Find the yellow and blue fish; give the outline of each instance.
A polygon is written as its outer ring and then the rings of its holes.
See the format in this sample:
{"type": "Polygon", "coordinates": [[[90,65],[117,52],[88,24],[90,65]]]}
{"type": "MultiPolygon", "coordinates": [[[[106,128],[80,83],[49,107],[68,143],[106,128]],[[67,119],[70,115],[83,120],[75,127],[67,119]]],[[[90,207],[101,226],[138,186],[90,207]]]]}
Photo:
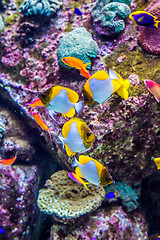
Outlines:
{"type": "Polygon", "coordinates": [[[111,95],[115,92],[117,92],[120,96],[126,100],[128,97],[128,89],[130,84],[127,78],[125,81],[124,81],[120,75],[114,70],[113,69],[109,69],[109,76],[108,73],[102,70],[99,71],[94,74],[88,79],[83,88],[84,97],[85,101],[85,104],[91,105],[100,104],[105,102],[110,99],[111,95]]]}
{"type": "Polygon", "coordinates": [[[68,175],[71,179],[79,184],[83,184],[86,189],[89,190],[87,186],[86,185],[90,183],[88,182],[84,182],[82,178],[81,178],[76,174],[72,172],[69,172],[68,175]]]}
{"type": "Polygon", "coordinates": [[[54,86],[52,87],[44,92],[45,93],[40,94],[39,97],[46,108],[48,109],[51,116],[56,112],[62,113],[62,115],[66,117],[66,116],[70,118],[74,116],[76,112],[79,114],[83,107],[83,101],[78,102],[79,97],[77,93],[74,91],[68,88],[59,86],[54,86]]]}
{"type": "Polygon", "coordinates": [[[100,163],[96,160],[90,157],[84,156],[85,155],[80,155],[79,158],[79,162],[75,157],[71,167],[76,167],[75,172],[79,177],[84,178],[90,183],[97,186],[105,186],[110,184],[114,182],[106,167],[105,167],[100,163]]]}
{"type": "Polygon", "coordinates": [[[82,120],[79,118],[72,118],[63,125],[62,132],[62,137],[60,136],[58,137],[65,147],[66,152],[68,156],[72,156],[76,154],[77,153],[79,153],[87,151],[92,145],[95,140],[95,137],[93,133],[86,123],[82,120]]]}
{"type": "Polygon", "coordinates": [[[141,26],[143,26],[153,28],[158,28],[158,25],[160,21],[157,21],[158,17],[155,16],[145,11],[136,11],[132,13],[129,16],[130,19],[135,23],[141,26]]]}
{"type": "Polygon", "coordinates": [[[72,11],[77,15],[82,16],[82,12],[77,8],[72,8],[72,11]]]}
{"type": "Polygon", "coordinates": [[[109,192],[108,194],[107,192],[106,198],[109,199],[115,198],[117,194],[115,193],[117,192],[109,192]]]}

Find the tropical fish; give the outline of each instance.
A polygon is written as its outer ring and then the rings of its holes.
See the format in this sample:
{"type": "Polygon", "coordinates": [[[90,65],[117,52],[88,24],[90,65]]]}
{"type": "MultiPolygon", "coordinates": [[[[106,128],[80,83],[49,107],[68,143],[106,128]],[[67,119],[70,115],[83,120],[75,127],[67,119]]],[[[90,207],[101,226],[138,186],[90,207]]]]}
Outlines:
{"type": "Polygon", "coordinates": [[[72,8],[72,11],[76,14],[80,16],[82,16],[82,12],[77,8],[72,8]]]}
{"type": "Polygon", "coordinates": [[[31,113],[34,107],[44,107],[43,103],[42,103],[41,99],[37,99],[37,100],[32,101],[34,102],[24,104],[24,106],[29,105],[31,107],[31,111],[30,109],[31,113]]]}
{"type": "Polygon", "coordinates": [[[106,167],[105,167],[100,163],[96,160],[90,157],[84,156],[85,155],[80,155],[79,158],[79,163],[75,157],[74,160],[72,164],[72,167],[76,167],[75,172],[79,177],[84,178],[90,183],[97,186],[101,185],[102,186],[108,185],[114,182],[106,167]]]}
{"type": "Polygon", "coordinates": [[[32,112],[34,119],[39,126],[44,130],[47,131],[50,137],[50,140],[52,138],[50,132],[50,131],[54,131],[54,129],[49,129],[48,127],[39,115],[38,113],[32,111],[32,112]]]}
{"type": "Polygon", "coordinates": [[[115,198],[117,194],[115,193],[117,192],[109,192],[108,194],[107,192],[106,198],[109,199],[115,198]]]}
{"type": "Polygon", "coordinates": [[[157,102],[159,103],[160,101],[160,85],[157,83],[151,80],[145,79],[144,82],[144,84],[149,93],[154,96],[157,102]]]}
{"type": "Polygon", "coordinates": [[[90,183],[88,182],[84,182],[82,178],[81,178],[76,174],[72,172],[69,172],[68,175],[72,180],[80,184],[83,184],[86,189],[89,190],[87,186],[85,185],[88,184],[90,183]]]}
{"type": "Polygon", "coordinates": [[[53,115],[55,111],[56,112],[62,113],[62,115],[66,117],[66,116],[70,118],[74,116],[76,112],[79,113],[80,113],[83,107],[83,101],[78,102],[79,97],[77,93],[74,91],[68,88],[59,86],[54,86],[44,92],[43,94],[39,95],[39,96],[42,101],[44,105],[49,111],[50,115],[53,115]]]}
{"type": "Polygon", "coordinates": [[[154,158],[154,161],[156,165],[158,170],[160,170],[160,157],[156,158],[154,158]]]}
{"type": "Polygon", "coordinates": [[[81,60],[75,57],[63,57],[61,60],[63,63],[70,67],[72,67],[78,69],[80,71],[81,75],[87,78],[90,77],[89,73],[87,72],[86,67],[91,63],[86,63],[86,64],[81,60]]]}
{"type": "Polygon", "coordinates": [[[111,95],[115,92],[117,92],[120,96],[126,100],[128,97],[128,92],[127,90],[130,84],[128,80],[126,78],[125,82],[122,78],[115,70],[109,69],[109,76],[106,71],[101,70],[92,75],[87,81],[84,86],[83,89],[84,96],[85,100],[85,104],[91,105],[100,104],[105,102],[110,99],[111,95]]]}
{"type": "Polygon", "coordinates": [[[4,233],[4,229],[0,227],[0,234],[3,234],[4,233]]]}
{"type": "Polygon", "coordinates": [[[15,156],[13,158],[9,159],[4,159],[0,160],[0,164],[5,165],[10,165],[14,163],[17,157],[17,153],[19,152],[16,152],[15,156]]]}
{"type": "Polygon", "coordinates": [[[157,21],[158,17],[155,16],[145,11],[136,11],[132,13],[129,16],[130,19],[135,23],[136,23],[141,26],[144,26],[152,28],[158,28],[158,25],[160,21],[157,21]]]}
{"type": "Polygon", "coordinates": [[[87,151],[92,145],[95,139],[95,137],[93,133],[84,121],[79,118],[72,118],[63,125],[62,132],[62,137],[59,136],[60,141],[63,143],[63,148],[65,145],[65,149],[66,151],[68,156],[72,156],[76,154],[77,153],[79,153],[87,151]]]}

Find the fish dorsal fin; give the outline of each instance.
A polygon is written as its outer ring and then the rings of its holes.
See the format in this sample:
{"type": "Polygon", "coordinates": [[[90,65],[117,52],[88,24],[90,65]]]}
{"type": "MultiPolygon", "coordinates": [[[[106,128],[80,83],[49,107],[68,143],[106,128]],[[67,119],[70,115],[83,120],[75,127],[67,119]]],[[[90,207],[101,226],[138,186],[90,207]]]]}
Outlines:
{"type": "Polygon", "coordinates": [[[115,92],[120,88],[120,84],[115,80],[112,80],[114,91],[115,92]]]}
{"type": "Polygon", "coordinates": [[[90,160],[95,160],[92,158],[84,155],[80,155],[79,158],[79,163],[83,165],[84,164],[88,163],[90,160]]]}
{"type": "Polygon", "coordinates": [[[79,98],[78,94],[74,91],[68,88],[64,88],[67,92],[68,99],[73,103],[76,103],[77,102],[79,98]]]}
{"type": "Polygon", "coordinates": [[[50,101],[58,95],[59,93],[63,88],[63,87],[56,85],[57,86],[52,87],[52,89],[50,97],[50,101]]]}
{"type": "Polygon", "coordinates": [[[76,167],[75,172],[79,177],[84,178],[82,175],[79,167],[76,167]]]}
{"type": "Polygon", "coordinates": [[[121,87],[117,90],[117,94],[122,98],[126,100],[128,97],[128,92],[123,86],[121,87]]]}
{"type": "Polygon", "coordinates": [[[68,118],[72,118],[75,114],[76,110],[75,112],[75,108],[73,108],[65,114],[68,118]]]}
{"type": "Polygon", "coordinates": [[[65,144],[65,149],[68,156],[72,156],[76,154],[75,153],[71,151],[67,144],[65,144]]]}
{"type": "Polygon", "coordinates": [[[107,80],[109,77],[108,73],[102,70],[98,71],[92,75],[90,79],[93,78],[100,80],[107,80]]]}

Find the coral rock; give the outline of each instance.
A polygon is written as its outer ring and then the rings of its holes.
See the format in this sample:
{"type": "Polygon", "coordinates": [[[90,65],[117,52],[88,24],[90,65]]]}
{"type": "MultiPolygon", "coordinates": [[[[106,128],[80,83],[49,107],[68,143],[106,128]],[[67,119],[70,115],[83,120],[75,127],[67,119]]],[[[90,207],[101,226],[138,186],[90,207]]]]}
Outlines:
{"type": "MultiPolygon", "coordinates": [[[[160,28],[156,29],[147,27],[140,27],[139,29],[138,40],[140,44],[145,51],[149,53],[158,54],[159,56],[160,52],[160,28]]],[[[160,4],[159,0],[155,0],[145,9],[144,10],[152,14],[157,17],[158,17],[158,21],[160,18],[160,4]]]]}
{"type": "Polygon", "coordinates": [[[126,17],[128,17],[130,13],[130,9],[127,4],[121,2],[115,1],[117,2],[111,2],[107,0],[104,1],[100,0],[96,2],[96,4],[94,8],[93,7],[92,16],[94,21],[94,25],[95,31],[99,33],[100,34],[108,36],[113,36],[119,33],[125,29],[125,25],[124,21],[126,17]]]}
{"type": "Polygon", "coordinates": [[[61,61],[62,58],[65,57],[75,57],[80,59],[85,63],[91,62],[90,58],[95,58],[97,55],[98,51],[98,47],[97,43],[93,40],[91,34],[83,27],[78,27],[68,33],[60,40],[57,52],[58,57],[60,65],[61,65],[67,68],[70,68],[61,61]]]}
{"type": "Polygon", "coordinates": [[[77,240],[81,239],[88,240],[111,240],[115,239],[120,240],[136,240],[134,239],[141,240],[147,240],[148,238],[147,231],[144,218],[140,212],[136,211],[134,213],[130,213],[130,217],[123,211],[122,207],[114,207],[111,209],[101,209],[101,208],[89,216],[89,220],[85,220],[84,225],[80,224],[76,227],[72,228],[68,226],[60,226],[54,224],[51,230],[50,240],[54,239],[55,240],[61,239],[70,240],[77,240]]]}
{"type": "Polygon", "coordinates": [[[45,188],[40,190],[37,202],[39,207],[42,212],[49,214],[53,214],[56,220],[66,223],[70,223],[70,220],[75,219],[98,208],[101,204],[104,198],[105,194],[104,188],[99,186],[96,191],[97,186],[89,185],[88,187],[90,191],[84,188],[84,186],[74,182],[68,177],[68,172],[64,170],[55,173],[50,177],[52,178],[46,181],[45,188]]]}
{"type": "MultiPolygon", "coordinates": [[[[138,197],[136,193],[130,186],[125,183],[120,182],[116,182],[116,183],[109,185],[105,187],[106,193],[106,194],[112,191],[117,193],[118,199],[119,197],[122,201],[122,205],[126,208],[124,209],[128,212],[135,210],[138,207],[139,203],[137,201],[138,197]]],[[[110,200],[114,201],[117,199],[115,198],[111,199],[107,199],[110,200]]]]}

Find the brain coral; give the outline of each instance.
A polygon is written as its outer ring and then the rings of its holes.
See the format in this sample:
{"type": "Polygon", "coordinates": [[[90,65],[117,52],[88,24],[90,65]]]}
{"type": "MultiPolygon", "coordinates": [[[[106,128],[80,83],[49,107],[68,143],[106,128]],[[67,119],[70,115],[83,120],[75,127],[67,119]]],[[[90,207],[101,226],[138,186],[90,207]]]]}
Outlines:
{"type": "Polygon", "coordinates": [[[68,176],[68,172],[64,170],[55,173],[50,177],[52,178],[46,181],[45,188],[40,190],[37,202],[39,207],[42,212],[49,214],[53,214],[53,216],[57,220],[68,224],[70,220],[77,218],[96,209],[100,206],[103,199],[105,195],[105,191],[103,187],[99,187],[96,191],[97,186],[89,185],[88,187],[91,191],[86,190],[83,185],[79,185],[78,183],[72,181],[68,176]]]}
{"type": "Polygon", "coordinates": [[[67,68],[70,68],[61,61],[62,58],[70,56],[75,57],[80,59],[85,63],[91,62],[90,58],[95,58],[97,55],[98,51],[98,47],[97,43],[93,40],[91,34],[83,27],[78,27],[68,33],[60,40],[57,52],[58,57],[60,65],[61,65],[67,68]]]}
{"type": "MultiPolygon", "coordinates": [[[[160,28],[156,29],[152,28],[144,27],[139,27],[139,29],[138,40],[141,45],[146,52],[156,54],[160,54],[160,28]]],[[[154,0],[150,5],[149,4],[145,10],[146,11],[152,14],[157,17],[158,17],[158,20],[160,20],[160,1],[158,0],[154,0]]],[[[160,23],[159,26],[160,27],[160,23]]]]}
{"type": "Polygon", "coordinates": [[[98,0],[95,5],[92,12],[92,16],[93,18],[95,31],[101,34],[108,36],[113,36],[118,33],[124,30],[125,28],[125,26],[124,19],[129,16],[130,12],[130,9],[127,4],[130,4],[130,1],[122,1],[124,0],[119,1],[99,0],[98,0]]]}
{"type": "Polygon", "coordinates": [[[54,13],[58,11],[62,4],[62,1],[60,0],[25,0],[21,6],[19,8],[19,12],[26,16],[31,15],[44,15],[49,16],[54,13]]]}

